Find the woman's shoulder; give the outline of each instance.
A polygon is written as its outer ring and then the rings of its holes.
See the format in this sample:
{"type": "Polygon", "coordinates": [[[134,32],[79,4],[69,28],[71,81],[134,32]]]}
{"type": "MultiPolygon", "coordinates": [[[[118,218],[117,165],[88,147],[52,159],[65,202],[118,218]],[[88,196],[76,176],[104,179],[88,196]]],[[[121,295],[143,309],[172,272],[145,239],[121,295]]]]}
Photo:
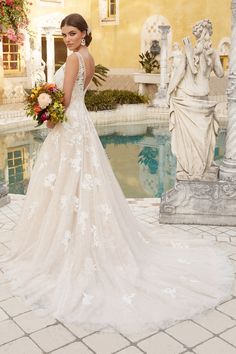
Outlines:
{"type": "Polygon", "coordinates": [[[78,56],[76,52],[72,52],[74,53],[69,54],[66,59],[66,63],[71,62],[71,63],[74,62],[78,62],[78,56]]]}

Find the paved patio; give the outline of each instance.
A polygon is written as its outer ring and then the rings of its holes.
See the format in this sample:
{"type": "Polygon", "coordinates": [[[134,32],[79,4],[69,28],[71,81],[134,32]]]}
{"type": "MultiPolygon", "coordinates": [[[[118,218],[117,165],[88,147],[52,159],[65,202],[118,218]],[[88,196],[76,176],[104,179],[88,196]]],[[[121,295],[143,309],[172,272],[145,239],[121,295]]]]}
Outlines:
{"type": "MultiPolygon", "coordinates": [[[[19,298],[13,297],[0,269],[0,354],[40,354],[44,353],[57,354],[138,354],[142,353],[153,354],[236,354],[236,285],[231,299],[193,320],[183,321],[162,331],[145,333],[126,337],[121,333],[105,333],[101,330],[96,332],[88,332],[75,325],[68,325],[49,317],[37,317],[35,313],[25,306],[19,298]]],[[[186,230],[200,237],[216,240],[221,248],[225,249],[236,268],[236,227],[224,227],[192,225],[176,225],[172,226],[166,225],[165,227],[174,231],[178,229],[186,230]]],[[[158,211],[159,199],[129,199],[130,206],[137,217],[150,223],[158,224],[158,211]]],[[[13,195],[9,205],[0,208],[0,231],[13,230],[23,203],[24,196],[13,195]]],[[[0,232],[0,254],[5,252],[10,240],[0,232]]]]}

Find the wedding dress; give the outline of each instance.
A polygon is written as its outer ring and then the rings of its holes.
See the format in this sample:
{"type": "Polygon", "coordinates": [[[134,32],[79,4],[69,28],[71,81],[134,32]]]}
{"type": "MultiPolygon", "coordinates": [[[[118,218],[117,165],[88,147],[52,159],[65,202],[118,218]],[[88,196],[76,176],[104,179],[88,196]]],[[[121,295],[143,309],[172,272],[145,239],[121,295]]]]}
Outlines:
{"type": "MultiPolygon", "coordinates": [[[[79,74],[73,90],[71,103],[66,112],[69,121],[57,125],[49,133],[42,147],[33,171],[20,220],[14,232],[13,245],[10,252],[0,264],[16,293],[24,298],[26,302],[44,313],[48,313],[63,321],[74,322],[91,329],[96,329],[107,326],[125,333],[130,333],[165,327],[179,320],[190,318],[206,309],[213,307],[230,295],[233,279],[233,271],[230,263],[221,250],[211,242],[188,235],[169,235],[166,227],[149,225],[137,221],[131,211],[115,178],[92,121],[84,103],[84,95],[85,67],[83,58],[78,51],[79,65],[79,74]]],[[[62,89],[65,64],[55,74],[55,83],[62,89]]]]}

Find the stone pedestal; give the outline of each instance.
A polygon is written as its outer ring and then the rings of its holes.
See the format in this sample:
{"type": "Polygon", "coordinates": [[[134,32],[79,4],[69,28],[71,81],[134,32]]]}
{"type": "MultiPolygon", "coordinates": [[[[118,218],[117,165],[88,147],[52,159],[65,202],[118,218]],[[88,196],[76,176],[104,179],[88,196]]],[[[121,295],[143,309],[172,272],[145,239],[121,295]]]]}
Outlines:
{"type": "Polygon", "coordinates": [[[0,182],[0,207],[1,207],[9,203],[10,202],[10,198],[8,194],[8,189],[4,183],[2,182],[0,182]]]}
{"type": "Polygon", "coordinates": [[[220,181],[216,182],[196,181],[179,181],[172,190],[165,193],[162,197],[160,211],[160,223],[181,224],[223,225],[236,226],[236,182],[232,182],[220,181]]]}

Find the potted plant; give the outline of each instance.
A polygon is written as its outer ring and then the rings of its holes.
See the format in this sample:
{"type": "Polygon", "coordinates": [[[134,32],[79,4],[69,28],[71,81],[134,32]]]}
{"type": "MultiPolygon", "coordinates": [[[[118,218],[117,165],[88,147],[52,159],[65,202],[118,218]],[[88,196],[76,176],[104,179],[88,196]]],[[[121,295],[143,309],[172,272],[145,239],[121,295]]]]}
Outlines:
{"type": "Polygon", "coordinates": [[[146,94],[146,85],[154,85],[152,84],[158,85],[160,82],[160,73],[159,75],[160,65],[158,60],[156,57],[155,53],[151,53],[150,51],[147,51],[144,53],[139,54],[139,58],[140,58],[139,62],[143,68],[144,72],[134,73],[134,82],[138,84],[138,88],[139,94],[146,94]]]}
{"type": "Polygon", "coordinates": [[[146,73],[158,72],[160,67],[159,61],[156,59],[156,55],[148,51],[147,51],[144,53],[139,54],[139,58],[142,60],[139,60],[139,62],[146,73]]]}

